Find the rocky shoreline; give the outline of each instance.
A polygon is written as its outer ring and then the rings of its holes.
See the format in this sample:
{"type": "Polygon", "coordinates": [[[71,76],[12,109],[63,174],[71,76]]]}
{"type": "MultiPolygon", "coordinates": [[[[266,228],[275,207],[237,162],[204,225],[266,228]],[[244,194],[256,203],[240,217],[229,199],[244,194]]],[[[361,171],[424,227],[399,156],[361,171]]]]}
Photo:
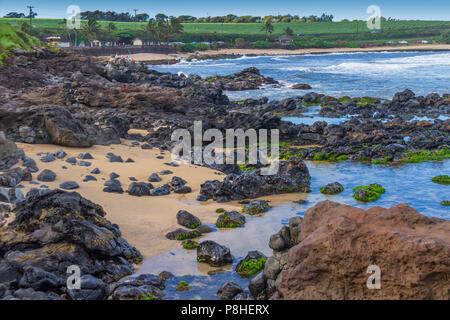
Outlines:
{"type": "MultiPolygon", "coordinates": [[[[142,254],[122,237],[119,227],[105,218],[105,209],[71,190],[80,187],[76,181],[63,181],[59,189],[35,188],[24,194],[19,186],[22,181],[31,181],[38,170],[36,162],[14,143],[45,144],[81,148],[121,144],[125,138],[136,148],[170,150],[173,145],[170,134],[177,128],[193,132],[193,121],[201,121],[204,129],[280,129],[281,168],[277,175],[262,176],[260,164],[250,166],[226,165],[212,168],[227,174],[223,180],[209,180],[201,184],[197,200],[223,202],[238,200],[247,205],[243,213],[254,215],[269,210],[268,202],[246,200],[281,193],[310,192],[311,176],[303,160],[328,161],[368,161],[375,164],[417,162],[450,158],[450,120],[407,121],[416,115],[434,118],[450,115],[450,99],[448,94],[417,97],[409,90],[398,93],[389,101],[372,98],[336,98],[314,93],[278,101],[258,100],[230,101],[222,91],[258,89],[261,85],[279,85],[276,80],[265,77],[255,68],[249,68],[230,76],[205,78],[156,72],[144,64],[114,57],[108,61],[64,53],[45,51],[15,52],[11,65],[0,70],[0,255],[0,299],[162,299],[166,281],[172,276],[167,273],[124,278],[134,273],[134,265],[142,262],[142,254]],[[296,124],[282,120],[281,116],[300,116],[310,105],[322,105],[319,115],[330,117],[355,116],[349,120],[336,125],[318,121],[312,125],[296,124]],[[76,264],[82,268],[82,290],[66,289],[67,268],[76,264]],[[147,134],[133,133],[130,129],[145,129],[147,134]]],[[[224,299],[266,299],[270,298],[299,299],[424,298],[443,299],[445,290],[440,281],[449,275],[445,261],[449,261],[448,221],[427,218],[402,204],[389,210],[372,208],[374,218],[365,221],[361,210],[326,201],[309,210],[304,218],[295,217],[269,243],[275,254],[269,258],[253,250],[237,265],[236,271],[252,278],[248,293],[235,284],[224,284],[217,295],[224,299]],[[388,236],[400,230],[416,239],[433,243],[434,255],[398,237],[391,245],[404,249],[405,256],[423,255],[408,262],[423,271],[418,279],[405,278],[418,290],[404,290],[394,276],[398,255],[378,256],[393,273],[389,294],[373,295],[355,288],[360,282],[363,265],[358,265],[344,291],[336,285],[330,294],[315,294],[308,287],[324,288],[336,280],[316,271],[331,261],[337,262],[330,271],[342,275],[345,264],[352,264],[363,256],[371,258],[360,248],[351,255],[339,246],[353,242],[350,230],[357,231],[369,242],[377,224],[384,228],[375,243],[374,251],[381,250],[388,236]],[[304,259],[311,261],[309,274],[304,275],[296,268],[304,259]],[[319,251],[325,245],[332,249],[332,258],[319,251]],[[390,229],[382,221],[389,218],[397,224],[390,229]],[[335,229],[324,231],[324,225],[332,225],[335,229]],[[435,234],[429,236],[415,228],[435,234]],[[342,227],[347,232],[337,236],[342,227]],[[301,277],[310,277],[306,283],[301,277]]],[[[168,239],[184,240],[183,247],[197,250],[197,261],[220,267],[234,262],[229,248],[210,240],[197,243],[193,240],[212,229],[187,211],[177,214],[177,222],[187,229],[179,228],[165,235],[168,239]]],[[[183,178],[173,176],[170,182],[157,187],[151,184],[162,180],[155,171],[145,183],[133,179],[127,190],[128,195],[139,197],[191,193],[192,189],[183,178]]],[[[53,153],[40,154],[42,165],[60,159],[70,164],[87,167],[91,165],[89,152],[82,153],[76,158],[67,156],[63,149],[53,153]]],[[[217,221],[217,227],[240,227],[246,223],[245,216],[235,211],[224,211],[217,221]]],[[[111,174],[102,192],[121,194],[125,193],[117,175],[111,174]]],[[[45,168],[36,178],[43,182],[55,181],[55,173],[45,168]]],[[[135,161],[110,152],[106,155],[110,162],[131,163],[135,161]]],[[[97,180],[93,169],[86,181],[97,180]]],[[[167,169],[159,175],[174,173],[167,169]]],[[[183,283],[180,290],[190,290],[183,283]]],[[[165,163],[175,168],[178,163],[165,163]]]]}

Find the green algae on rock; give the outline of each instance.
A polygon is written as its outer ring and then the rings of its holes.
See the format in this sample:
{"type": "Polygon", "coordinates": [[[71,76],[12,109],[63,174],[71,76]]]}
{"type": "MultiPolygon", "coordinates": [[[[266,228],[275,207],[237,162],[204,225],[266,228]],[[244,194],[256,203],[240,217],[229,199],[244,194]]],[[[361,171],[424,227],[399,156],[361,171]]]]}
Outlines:
{"type": "Polygon", "coordinates": [[[359,201],[365,202],[369,202],[374,201],[380,198],[382,194],[386,191],[381,185],[377,184],[369,184],[371,185],[364,186],[360,186],[353,188],[354,193],[353,198],[354,198],[359,201]]]}

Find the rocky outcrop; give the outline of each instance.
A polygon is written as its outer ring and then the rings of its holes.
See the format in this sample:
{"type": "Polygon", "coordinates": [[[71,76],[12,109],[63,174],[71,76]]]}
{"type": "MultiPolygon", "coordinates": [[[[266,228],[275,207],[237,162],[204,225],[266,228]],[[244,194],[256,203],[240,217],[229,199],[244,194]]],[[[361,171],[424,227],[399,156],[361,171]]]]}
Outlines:
{"type": "Polygon", "coordinates": [[[397,205],[389,209],[375,207],[365,210],[329,201],[323,201],[307,211],[302,222],[298,240],[288,246],[294,245],[288,251],[284,245],[279,247],[284,251],[275,251],[274,256],[268,259],[264,274],[267,279],[265,291],[269,297],[279,299],[448,299],[450,268],[450,222],[442,219],[425,217],[412,208],[404,204],[397,205]],[[369,289],[366,284],[371,272],[367,270],[370,265],[375,265],[381,269],[381,289],[369,289]]]}
{"type": "Polygon", "coordinates": [[[9,299],[15,298],[32,299],[40,297],[47,299],[66,297],[76,299],[82,296],[69,291],[66,284],[69,266],[79,266],[83,278],[81,283],[86,283],[84,297],[92,296],[103,299],[107,297],[106,285],[134,272],[133,263],[142,259],[142,255],[123,238],[117,226],[112,224],[105,218],[106,214],[102,207],[83,198],[77,193],[55,190],[31,193],[26,200],[17,204],[14,210],[15,218],[9,225],[0,229],[0,285],[7,287],[0,298],[9,299]]]}
{"type": "Polygon", "coordinates": [[[200,194],[210,199],[213,199],[219,202],[224,202],[232,200],[240,200],[248,198],[255,198],[267,195],[294,192],[309,192],[310,181],[310,177],[308,169],[303,161],[294,157],[287,161],[280,161],[279,165],[279,169],[277,173],[273,175],[261,175],[261,169],[247,171],[240,175],[229,174],[222,182],[217,180],[207,181],[201,185],[201,189],[200,194]]]}
{"type": "Polygon", "coordinates": [[[272,78],[268,77],[264,77],[257,68],[253,67],[249,67],[233,75],[208,77],[204,81],[216,87],[219,87],[224,90],[231,91],[254,90],[265,84],[278,84],[278,82],[272,78]]]}
{"type": "Polygon", "coordinates": [[[4,170],[8,169],[13,165],[19,162],[19,160],[23,152],[20,152],[20,151],[15,144],[15,143],[7,139],[6,138],[3,132],[0,131],[0,170],[4,170]]]}

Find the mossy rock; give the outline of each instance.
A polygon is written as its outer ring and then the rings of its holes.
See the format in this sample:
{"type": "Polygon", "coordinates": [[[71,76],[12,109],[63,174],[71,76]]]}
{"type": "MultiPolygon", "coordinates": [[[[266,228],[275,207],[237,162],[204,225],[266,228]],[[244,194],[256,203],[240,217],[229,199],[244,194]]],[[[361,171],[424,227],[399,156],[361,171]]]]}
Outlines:
{"type": "Polygon", "coordinates": [[[381,185],[377,184],[369,184],[371,185],[364,186],[360,186],[353,188],[354,193],[353,198],[354,198],[359,201],[366,202],[371,202],[376,200],[380,198],[383,193],[385,193],[385,190],[381,185]]]}
{"type": "Polygon", "coordinates": [[[431,180],[435,183],[447,185],[450,184],[450,176],[446,175],[440,175],[433,177],[431,180]]]}
{"type": "Polygon", "coordinates": [[[254,200],[249,203],[243,207],[242,212],[246,213],[250,215],[255,215],[263,213],[268,211],[270,208],[268,201],[262,200],[254,200]]]}
{"type": "Polygon", "coordinates": [[[187,291],[191,289],[192,287],[185,281],[181,281],[177,284],[176,289],[178,291],[187,291]]]}
{"type": "Polygon", "coordinates": [[[189,239],[187,239],[182,242],[182,244],[183,248],[187,250],[191,250],[196,248],[198,247],[198,243],[196,241],[189,239]]]}
{"type": "Polygon", "coordinates": [[[240,260],[236,266],[235,265],[235,270],[241,277],[246,278],[252,278],[257,274],[264,269],[267,258],[264,254],[256,250],[248,252],[244,259],[240,260]]]}
{"type": "Polygon", "coordinates": [[[450,200],[444,200],[439,203],[443,206],[450,206],[450,200]]]}
{"type": "Polygon", "coordinates": [[[225,209],[223,208],[218,208],[217,210],[216,208],[216,213],[220,214],[225,212],[225,209]]]}
{"type": "Polygon", "coordinates": [[[236,228],[241,227],[245,224],[246,220],[244,216],[236,211],[229,211],[231,212],[226,212],[219,216],[216,222],[216,226],[219,228],[236,228]]]}
{"type": "Polygon", "coordinates": [[[339,182],[335,182],[333,183],[327,184],[326,186],[322,187],[320,187],[320,192],[324,194],[331,195],[333,195],[341,193],[344,189],[344,188],[339,182]]]}

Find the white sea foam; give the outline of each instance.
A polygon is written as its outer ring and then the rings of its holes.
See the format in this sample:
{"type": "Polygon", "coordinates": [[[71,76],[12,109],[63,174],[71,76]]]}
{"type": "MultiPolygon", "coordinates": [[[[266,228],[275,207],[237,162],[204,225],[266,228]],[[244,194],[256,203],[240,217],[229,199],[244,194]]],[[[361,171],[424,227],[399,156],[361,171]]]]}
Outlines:
{"type": "Polygon", "coordinates": [[[438,67],[443,68],[450,67],[450,53],[441,53],[443,54],[425,55],[421,55],[409,57],[394,58],[382,60],[377,60],[369,62],[344,62],[339,64],[322,67],[289,67],[281,68],[281,70],[290,71],[326,73],[346,74],[365,73],[381,74],[408,70],[416,68],[427,67],[438,67]]]}

